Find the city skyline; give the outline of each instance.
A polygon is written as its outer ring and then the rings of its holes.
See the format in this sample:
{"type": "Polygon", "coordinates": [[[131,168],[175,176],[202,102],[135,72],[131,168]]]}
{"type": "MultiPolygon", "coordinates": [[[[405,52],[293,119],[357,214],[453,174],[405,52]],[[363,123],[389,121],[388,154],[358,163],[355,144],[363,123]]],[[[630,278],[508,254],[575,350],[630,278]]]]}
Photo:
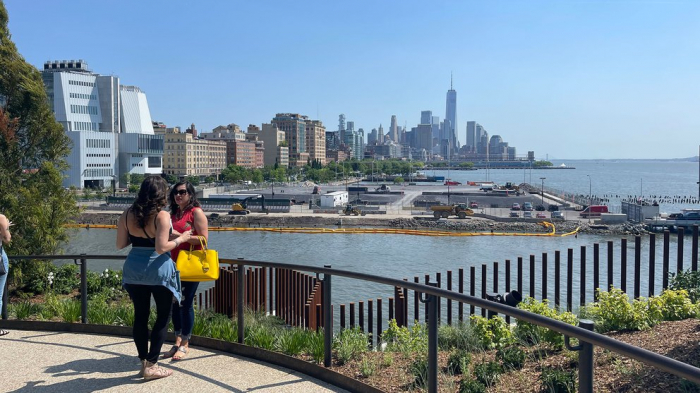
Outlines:
{"type": "Polygon", "coordinates": [[[194,123],[207,132],[219,125],[234,123],[241,125],[269,123],[277,113],[300,113],[322,121],[327,130],[334,130],[339,113],[354,121],[356,129],[369,130],[390,124],[392,115],[409,129],[420,123],[422,110],[441,116],[445,113],[445,93],[450,87],[450,73],[454,74],[453,88],[460,96],[456,106],[457,140],[465,145],[467,121],[485,124],[491,134],[503,135],[522,152],[534,149],[538,158],[562,159],[649,158],[676,158],[696,155],[700,122],[698,90],[700,79],[694,68],[700,58],[698,47],[700,4],[686,0],[672,3],[598,2],[563,3],[547,1],[520,3],[440,2],[421,8],[409,1],[398,5],[363,2],[348,4],[304,3],[294,10],[314,22],[292,27],[286,21],[291,8],[271,4],[223,3],[204,6],[175,2],[121,2],[119,7],[85,1],[66,3],[5,0],[13,40],[26,60],[39,69],[46,60],[83,59],[97,72],[128,80],[148,94],[152,118],[173,127],[194,123]],[[420,30],[410,28],[420,19],[423,23],[420,30]],[[62,25],[48,28],[59,19],[62,25]]]}

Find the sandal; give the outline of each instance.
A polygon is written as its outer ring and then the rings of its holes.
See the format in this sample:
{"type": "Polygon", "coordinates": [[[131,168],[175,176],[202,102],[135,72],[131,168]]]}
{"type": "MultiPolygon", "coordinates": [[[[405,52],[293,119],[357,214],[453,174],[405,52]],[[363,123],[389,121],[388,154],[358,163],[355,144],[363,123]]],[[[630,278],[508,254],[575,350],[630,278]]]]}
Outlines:
{"type": "Polygon", "coordinates": [[[179,347],[177,345],[173,345],[170,350],[162,355],[162,357],[163,359],[172,358],[178,350],[179,347]]]}
{"type": "Polygon", "coordinates": [[[157,364],[146,361],[144,363],[143,378],[146,380],[151,380],[163,378],[167,377],[172,375],[172,370],[165,369],[157,364]]]}
{"type": "Polygon", "coordinates": [[[187,355],[188,349],[188,347],[182,346],[180,346],[177,350],[176,354],[172,356],[172,360],[177,361],[185,359],[187,355]]]}
{"type": "Polygon", "coordinates": [[[6,330],[2,329],[0,329],[0,336],[3,336],[9,334],[10,332],[6,330]]]}

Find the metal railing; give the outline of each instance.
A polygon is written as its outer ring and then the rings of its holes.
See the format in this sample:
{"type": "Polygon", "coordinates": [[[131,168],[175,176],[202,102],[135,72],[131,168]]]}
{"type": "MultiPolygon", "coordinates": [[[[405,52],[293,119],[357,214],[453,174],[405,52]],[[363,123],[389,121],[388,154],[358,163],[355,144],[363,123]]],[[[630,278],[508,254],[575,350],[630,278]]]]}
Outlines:
{"type": "MultiPolygon", "coordinates": [[[[239,259],[220,259],[220,263],[235,265],[239,271],[245,271],[246,266],[288,269],[322,274],[327,290],[323,292],[324,342],[324,367],[331,366],[331,342],[333,334],[333,325],[331,308],[332,300],[331,280],[334,275],[354,279],[410,289],[421,293],[421,301],[428,304],[428,392],[436,393],[438,384],[438,317],[439,298],[443,298],[472,305],[553,330],[565,335],[566,347],[570,350],[579,351],[579,392],[593,393],[594,366],[593,357],[593,346],[601,347],[696,383],[700,385],[700,369],[690,365],[645,349],[625,343],[595,332],[591,321],[581,320],[579,327],[496,302],[439,288],[433,283],[423,284],[352,271],[333,269],[330,264],[321,267],[239,259]],[[579,339],[579,345],[574,347],[569,344],[570,337],[579,339]]],[[[12,256],[9,260],[44,260],[71,259],[81,267],[81,322],[87,324],[87,259],[116,260],[123,260],[125,256],[91,255],[70,255],[12,256]]],[[[245,282],[243,274],[238,274],[238,293],[237,316],[238,344],[244,344],[244,298],[245,282]]],[[[6,301],[3,301],[2,319],[7,319],[6,301]]]]}

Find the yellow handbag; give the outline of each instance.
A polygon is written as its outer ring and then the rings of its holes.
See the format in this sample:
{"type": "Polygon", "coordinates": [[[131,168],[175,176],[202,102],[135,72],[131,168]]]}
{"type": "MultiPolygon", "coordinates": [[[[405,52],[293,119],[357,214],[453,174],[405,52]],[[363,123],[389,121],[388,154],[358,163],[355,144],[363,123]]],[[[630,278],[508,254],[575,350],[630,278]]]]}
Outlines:
{"type": "Polygon", "coordinates": [[[183,281],[197,282],[218,280],[219,276],[219,262],[217,250],[208,249],[206,238],[199,236],[200,243],[203,249],[199,250],[193,250],[194,245],[190,244],[190,250],[180,250],[176,263],[176,267],[180,274],[180,279],[183,281]]]}

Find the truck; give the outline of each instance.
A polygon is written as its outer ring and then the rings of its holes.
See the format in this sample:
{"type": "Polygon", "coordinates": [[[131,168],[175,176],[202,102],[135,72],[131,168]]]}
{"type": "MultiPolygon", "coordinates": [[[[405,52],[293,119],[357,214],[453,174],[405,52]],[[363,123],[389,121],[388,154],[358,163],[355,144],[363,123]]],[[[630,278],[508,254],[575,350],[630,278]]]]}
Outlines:
{"type": "Polygon", "coordinates": [[[474,214],[473,210],[467,207],[466,203],[458,203],[460,204],[444,205],[439,205],[431,206],[430,208],[435,218],[447,218],[451,216],[456,216],[461,219],[463,219],[474,214]]]}
{"type": "Polygon", "coordinates": [[[604,213],[608,213],[608,206],[604,205],[592,205],[587,207],[578,215],[582,218],[599,217],[604,213]]]}
{"type": "Polygon", "coordinates": [[[391,188],[385,184],[380,185],[382,186],[376,188],[375,191],[375,192],[380,193],[389,193],[391,192],[391,188]]]}

